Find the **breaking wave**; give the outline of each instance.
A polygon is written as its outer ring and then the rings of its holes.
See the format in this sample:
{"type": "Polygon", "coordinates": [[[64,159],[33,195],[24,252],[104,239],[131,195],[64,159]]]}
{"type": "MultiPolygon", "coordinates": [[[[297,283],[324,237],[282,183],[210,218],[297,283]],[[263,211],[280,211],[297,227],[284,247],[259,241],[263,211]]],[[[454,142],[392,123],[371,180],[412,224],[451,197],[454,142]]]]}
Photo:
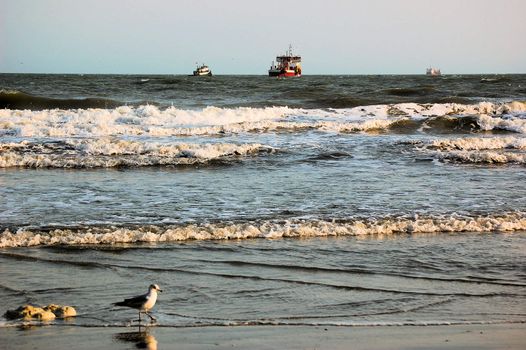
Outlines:
{"type": "Polygon", "coordinates": [[[448,152],[444,152],[437,155],[440,160],[445,161],[460,163],[483,164],[513,164],[526,165],[526,154],[519,154],[504,152],[495,152],[487,151],[479,152],[457,151],[452,151],[448,152]]]}
{"type": "Polygon", "coordinates": [[[522,137],[486,137],[484,138],[470,137],[465,138],[449,139],[437,139],[426,143],[420,142],[416,143],[419,150],[432,156],[440,161],[457,163],[478,164],[511,164],[526,165],[526,138],[522,137]]]}
{"type": "Polygon", "coordinates": [[[234,144],[166,144],[110,139],[87,139],[81,140],[76,139],[63,141],[40,143],[25,141],[18,143],[0,143],[0,168],[13,167],[42,168],[42,167],[57,168],[134,167],[142,166],[187,165],[204,164],[219,160],[226,160],[266,152],[272,152],[273,148],[257,144],[238,145],[234,144]]]}
{"type": "Polygon", "coordinates": [[[344,133],[383,130],[399,126],[400,122],[411,120],[423,124],[422,128],[445,128],[454,130],[466,120],[470,128],[486,131],[495,130],[502,130],[526,134],[526,102],[495,103],[483,102],[471,105],[449,103],[445,104],[424,104],[410,103],[366,106],[351,108],[333,109],[307,109],[283,107],[273,107],[257,108],[247,107],[227,108],[209,107],[198,110],[188,110],[171,107],[163,109],[150,105],[145,105],[137,107],[123,106],[111,109],[94,108],[82,109],[58,109],[37,111],[9,109],[0,110],[0,136],[27,137],[82,137],[129,136],[147,136],[151,137],[232,134],[251,132],[274,132],[291,130],[314,129],[322,131],[344,133]]]}
{"type": "Polygon", "coordinates": [[[435,140],[430,143],[430,147],[442,150],[482,150],[505,149],[513,149],[526,150],[526,138],[510,137],[500,137],[498,138],[494,137],[478,138],[472,137],[470,138],[448,139],[443,139],[435,140]]]}
{"type": "Polygon", "coordinates": [[[0,235],[0,248],[22,247],[42,245],[68,245],[136,243],[144,242],[153,243],[192,240],[217,240],[263,238],[267,239],[344,236],[390,235],[424,233],[491,232],[512,232],[526,229],[526,213],[518,212],[500,215],[476,216],[461,216],[457,215],[428,217],[406,217],[377,219],[328,221],[318,220],[309,221],[305,220],[269,221],[237,223],[223,223],[172,225],[149,225],[124,227],[110,226],[93,226],[46,228],[5,228],[0,235]]]}

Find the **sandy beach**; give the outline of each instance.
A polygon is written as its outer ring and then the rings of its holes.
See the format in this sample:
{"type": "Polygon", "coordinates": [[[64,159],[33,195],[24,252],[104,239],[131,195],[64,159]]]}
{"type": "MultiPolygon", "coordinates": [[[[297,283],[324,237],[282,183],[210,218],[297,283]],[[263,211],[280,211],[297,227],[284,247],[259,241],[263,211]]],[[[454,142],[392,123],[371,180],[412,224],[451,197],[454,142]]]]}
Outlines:
{"type": "Polygon", "coordinates": [[[5,328],[0,331],[0,340],[4,349],[124,349],[136,348],[157,349],[230,349],[234,348],[255,349],[275,349],[279,348],[296,349],[473,349],[524,349],[526,345],[526,324],[497,324],[492,325],[424,326],[356,327],[280,327],[266,326],[214,327],[168,328],[158,327],[143,329],[141,333],[135,328],[101,327],[84,328],[67,326],[39,327],[29,329],[5,328]]]}

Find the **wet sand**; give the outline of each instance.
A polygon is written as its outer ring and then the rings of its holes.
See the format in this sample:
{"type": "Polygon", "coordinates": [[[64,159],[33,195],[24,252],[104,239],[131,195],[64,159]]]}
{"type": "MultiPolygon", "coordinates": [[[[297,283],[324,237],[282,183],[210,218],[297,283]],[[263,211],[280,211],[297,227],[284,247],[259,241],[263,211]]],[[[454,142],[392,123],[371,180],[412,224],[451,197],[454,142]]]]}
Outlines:
{"type": "Polygon", "coordinates": [[[0,328],[0,341],[3,349],[132,349],[136,348],[153,349],[274,349],[282,348],[295,349],[446,349],[526,349],[526,324],[499,324],[493,325],[423,326],[353,327],[312,327],[296,326],[281,327],[265,326],[168,328],[160,326],[140,329],[129,327],[82,327],[60,326],[35,327],[30,329],[10,328],[0,328]]]}

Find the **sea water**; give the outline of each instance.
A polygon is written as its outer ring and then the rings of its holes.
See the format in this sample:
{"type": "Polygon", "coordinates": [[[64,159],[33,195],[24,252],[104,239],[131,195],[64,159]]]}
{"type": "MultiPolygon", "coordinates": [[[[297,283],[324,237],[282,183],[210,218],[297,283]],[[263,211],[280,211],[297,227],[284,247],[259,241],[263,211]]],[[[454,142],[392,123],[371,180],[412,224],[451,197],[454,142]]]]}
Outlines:
{"type": "MultiPolygon", "coordinates": [[[[0,80],[0,278],[1,313],[26,303],[75,305],[79,314],[71,326],[128,325],[137,312],[113,307],[112,303],[147,291],[148,284],[157,283],[164,289],[153,312],[162,326],[285,325],[406,325],[526,322],[526,76],[305,76],[298,79],[279,79],[257,76],[184,77],[180,76],[18,75],[2,74],[0,80]]],[[[1,321],[0,326],[18,325],[19,321],[1,321]]]]}

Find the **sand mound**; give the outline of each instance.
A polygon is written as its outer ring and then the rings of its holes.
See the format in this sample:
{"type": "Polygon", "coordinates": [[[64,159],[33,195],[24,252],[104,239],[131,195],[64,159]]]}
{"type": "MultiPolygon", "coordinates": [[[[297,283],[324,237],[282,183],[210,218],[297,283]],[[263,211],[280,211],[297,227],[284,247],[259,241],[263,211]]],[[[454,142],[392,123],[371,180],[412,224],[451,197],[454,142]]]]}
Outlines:
{"type": "Polygon", "coordinates": [[[27,305],[21,306],[14,310],[9,310],[5,312],[4,317],[10,320],[18,319],[33,320],[46,321],[53,320],[58,317],[59,318],[64,318],[76,316],[76,311],[73,307],[69,306],[64,306],[53,304],[44,307],[40,307],[31,305],[27,305]]]}

